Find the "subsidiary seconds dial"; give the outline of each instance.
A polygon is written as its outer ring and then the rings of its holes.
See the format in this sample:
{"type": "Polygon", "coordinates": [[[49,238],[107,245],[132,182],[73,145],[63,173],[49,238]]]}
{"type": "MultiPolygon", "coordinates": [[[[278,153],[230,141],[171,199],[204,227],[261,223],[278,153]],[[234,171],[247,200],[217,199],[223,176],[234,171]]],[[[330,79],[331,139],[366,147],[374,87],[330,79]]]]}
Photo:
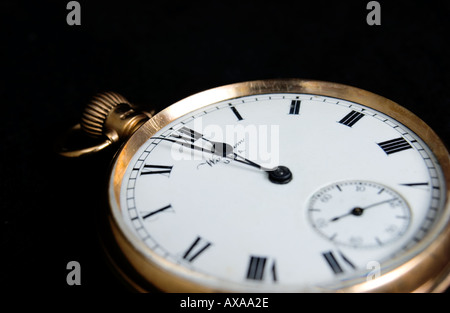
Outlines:
{"type": "Polygon", "coordinates": [[[379,247],[390,243],[402,237],[409,225],[411,220],[410,208],[400,194],[389,188],[377,183],[365,181],[345,181],[330,185],[319,190],[312,198],[309,204],[308,211],[309,220],[314,228],[322,235],[337,244],[349,246],[356,248],[379,247]]]}

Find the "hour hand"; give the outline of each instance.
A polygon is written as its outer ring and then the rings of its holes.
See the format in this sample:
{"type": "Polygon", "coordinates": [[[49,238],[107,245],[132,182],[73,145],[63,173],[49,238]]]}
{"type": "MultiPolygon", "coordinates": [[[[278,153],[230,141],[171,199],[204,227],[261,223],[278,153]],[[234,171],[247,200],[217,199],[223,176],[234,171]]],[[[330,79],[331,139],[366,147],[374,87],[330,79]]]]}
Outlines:
{"type": "Polygon", "coordinates": [[[185,126],[177,130],[177,133],[169,135],[173,138],[180,139],[181,140],[175,140],[170,138],[164,137],[156,137],[153,139],[160,139],[176,143],[189,148],[196,150],[207,152],[217,156],[231,159],[236,161],[259,169],[268,172],[273,171],[277,168],[266,168],[256,163],[241,156],[234,152],[233,146],[227,143],[223,142],[219,142],[210,140],[206,138],[200,133],[185,126]],[[207,142],[211,145],[211,149],[204,148],[193,144],[200,139],[201,139],[207,142]]]}
{"type": "Polygon", "coordinates": [[[214,155],[234,160],[235,161],[258,169],[267,172],[270,181],[277,184],[284,184],[290,182],[292,179],[292,174],[288,168],[284,166],[279,166],[272,168],[267,168],[235,153],[232,145],[224,142],[218,142],[207,139],[200,133],[186,127],[183,127],[178,130],[179,134],[172,134],[171,137],[183,140],[183,141],[171,139],[166,137],[156,137],[153,139],[161,139],[176,143],[188,148],[204,152],[208,152],[214,155]],[[209,143],[212,147],[208,149],[195,145],[193,143],[199,139],[201,139],[209,143]]]}
{"type": "Polygon", "coordinates": [[[183,127],[178,130],[180,134],[179,137],[175,135],[178,139],[179,138],[186,140],[190,140],[192,143],[199,139],[201,139],[207,142],[212,145],[210,152],[215,155],[235,160],[236,161],[256,168],[267,172],[276,171],[277,167],[269,169],[241,156],[234,152],[234,147],[228,143],[222,142],[213,141],[206,138],[200,133],[186,127],[183,127]]]}

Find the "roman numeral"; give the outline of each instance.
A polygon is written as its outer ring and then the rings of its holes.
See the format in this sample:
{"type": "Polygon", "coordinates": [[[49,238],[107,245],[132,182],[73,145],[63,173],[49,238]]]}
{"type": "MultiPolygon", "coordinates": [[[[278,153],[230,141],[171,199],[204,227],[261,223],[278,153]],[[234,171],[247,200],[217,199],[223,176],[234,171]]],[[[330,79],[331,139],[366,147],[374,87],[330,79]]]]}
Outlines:
{"type": "Polygon", "coordinates": [[[291,103],[289,113],[291,115],[298,115],[299,113],[301,102],[301,100],[292,100],[291,103]]]}
{"type": "Polygon", "coordinates": [[[182,139],[188,140],[193,143],[194,142],[200,138],[204,137],[203,136],[202,134],[195,131],[185,126],[177,130],[181,135],[176,136],[172,135],[173,136],[182,139]]]}
{"type": "Polygon", "coordinates": [[[173,166],[157,165],[152,165],[146,164],[148,165],[144,165],[140,174],[141,175],[161,174],[166,174],[170,175],[173,166]]]}
{"type": "MultiPolygon", "coordinates": [[[[430,186],[429,182],[419,182],[415,183],[403,183],[399,185],[403,186],[412,187],[420,190],[429,190],[429,186],[430,186]]],[[[432,187],[435,189],[436,189],[436,187],[432,187]]],[[[437,189],[439,189],[438,186],[437,189]]]]}
{"type": "Polygon", "coordinates": [[[322,255],[325,259],[327,263],[335,274],[339,274],[344,273],[344,269],[342,265],[342,261],[346,264],[353,269],[356,269],[356,266],[345,256],[339,250],[337,253],[341,262],[340,264],[339,262],[335,255],[332,251],[328,251],[323,253],[322,254],[322,255]]]}
{"type": "MultiPolygon", "coordinates": [[[[256,280],[263,280],[266,266],[268,264],[267,259],[268,261],[267,257],[250,256],[250,259],[247,272],[247,279],[256,280]]],[[[275,261],[273,261],[270,270],[273,281],[277,281],[277,277],[276,270],[275,261]]]]}
{"type": "Polygon", "coordinates": [[[430,184],[427,182],[422,182],[420,183],[408,183],[400,184],[400,185],[412,187],[421,186],[427,186],[430,184]]]}
{"type": "Polygon", "coordinates": [[[235,107],[230,104],[229,105],[232,111],[235,115],[239,121],[243,120],[242,116],[240,114],[235,107]]]}
{"type": "Polygon", "coordinates": [[[208,248],[210,247],[212,243],[207,241],[202,238],[198,236],[188,249],[185,252],[182,258],[187,261],[190,262],[194,261],[194,259],[195,259],[208,248]]]}
{"type": "Polygon", "coordinates": [[[377,144],[382,148],[384,152],[388,155],[412,148],[412,147],[404,138],[400,137],[398,138],[382,142],[377,144]]]}
{"type": "MultiPolygon", "coordinates": [[[[186,143],[190,143],[190,147],[192,150],[191,152],[192,154],[195,148],[194,142],[201,138],[203,138],[203,135],[187,127],[184,126],[177,130],[175,130],[179,133],[177,134],[172,133],[170,136],[178,139],[184,140],[186,143]]],[[[180,151],[182,151],[181,149],[180,147],[180,151]]]]}
{"type": "Polygon", "coordinates": [[[159,209],[146,214],[141,217],[144,219],[144,220],[153,216],[156,214],[163,212],[172,208],[171,205],[168,205],[164,207],[159,209]]]}
{"type": "Polygon", "coordinates": [[[349,127],[351,127],[357,122],[365,115],[361,113],[356,111],[352,111],[343,118],[338,122],[349,127]]]}

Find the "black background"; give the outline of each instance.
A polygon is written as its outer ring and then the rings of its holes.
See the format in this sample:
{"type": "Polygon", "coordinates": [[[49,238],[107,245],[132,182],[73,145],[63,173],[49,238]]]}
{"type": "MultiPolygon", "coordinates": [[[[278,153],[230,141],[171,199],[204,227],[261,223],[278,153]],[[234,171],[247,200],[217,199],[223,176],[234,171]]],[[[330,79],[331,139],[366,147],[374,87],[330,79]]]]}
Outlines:
{"type": "Polygon", "coordinates": [[[45,292],[126,291],[107,266],[101,250],[98,235],[99,210],[105,198],[107,173],[114,151],[107,151],[97,156],[75,160],[62,158],[54,153],[53,146],[61,134],[79,120],[83,106],[96,92],[112,90],[121,93],[132,102],[147,105],[159,110],[191,94],[220,85],[248,80],[295,77],[337,82],[362,88],[384,96],[408,108],[433,128],[447,145],[450,138],[449,56],[450,4],[445,1],[381,1],[381,26],[370,26],[366,24],[367,1],[172,1],[113,2],[81,1],[81,26],[70,26],[66,24],[67,1],[0,1],[1,21],[1,68],[0,72],[1,116],[1,242],[1,283],[10,292],[24,291],[45,292]],[[66,264],[73,260],[80,261],[82,286],[66,285],[66,264]]]}

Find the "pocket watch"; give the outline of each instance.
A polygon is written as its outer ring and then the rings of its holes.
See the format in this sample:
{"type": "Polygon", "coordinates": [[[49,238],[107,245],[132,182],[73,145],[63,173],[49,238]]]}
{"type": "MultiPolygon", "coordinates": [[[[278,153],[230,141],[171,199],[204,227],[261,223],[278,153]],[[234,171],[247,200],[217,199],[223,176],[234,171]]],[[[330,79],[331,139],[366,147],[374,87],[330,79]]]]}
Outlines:
{"type": "Polygon", "coordinates": [[[107,191],[108,209],[105,219],[108,255],[119,273],[138,291],[193,292],[443,292],[449,284],[450,258],[449,196],[450,176],[449,152],[434,131],[410,111],[386,98],[358,88],[330,82],[295,79],[278,79],[237,83],[204,91],[188,97],[155,114],[140,110],[120,95],[110,92],[98,95],[87,105],[80,123],[71,130],[72,135],[84,132],[102,142],[84,149],[70,150],[65,142],[59,149],[63,156],[79,156],[93,153],[117,142],[122,143],[112,163],[107,191]]]}

